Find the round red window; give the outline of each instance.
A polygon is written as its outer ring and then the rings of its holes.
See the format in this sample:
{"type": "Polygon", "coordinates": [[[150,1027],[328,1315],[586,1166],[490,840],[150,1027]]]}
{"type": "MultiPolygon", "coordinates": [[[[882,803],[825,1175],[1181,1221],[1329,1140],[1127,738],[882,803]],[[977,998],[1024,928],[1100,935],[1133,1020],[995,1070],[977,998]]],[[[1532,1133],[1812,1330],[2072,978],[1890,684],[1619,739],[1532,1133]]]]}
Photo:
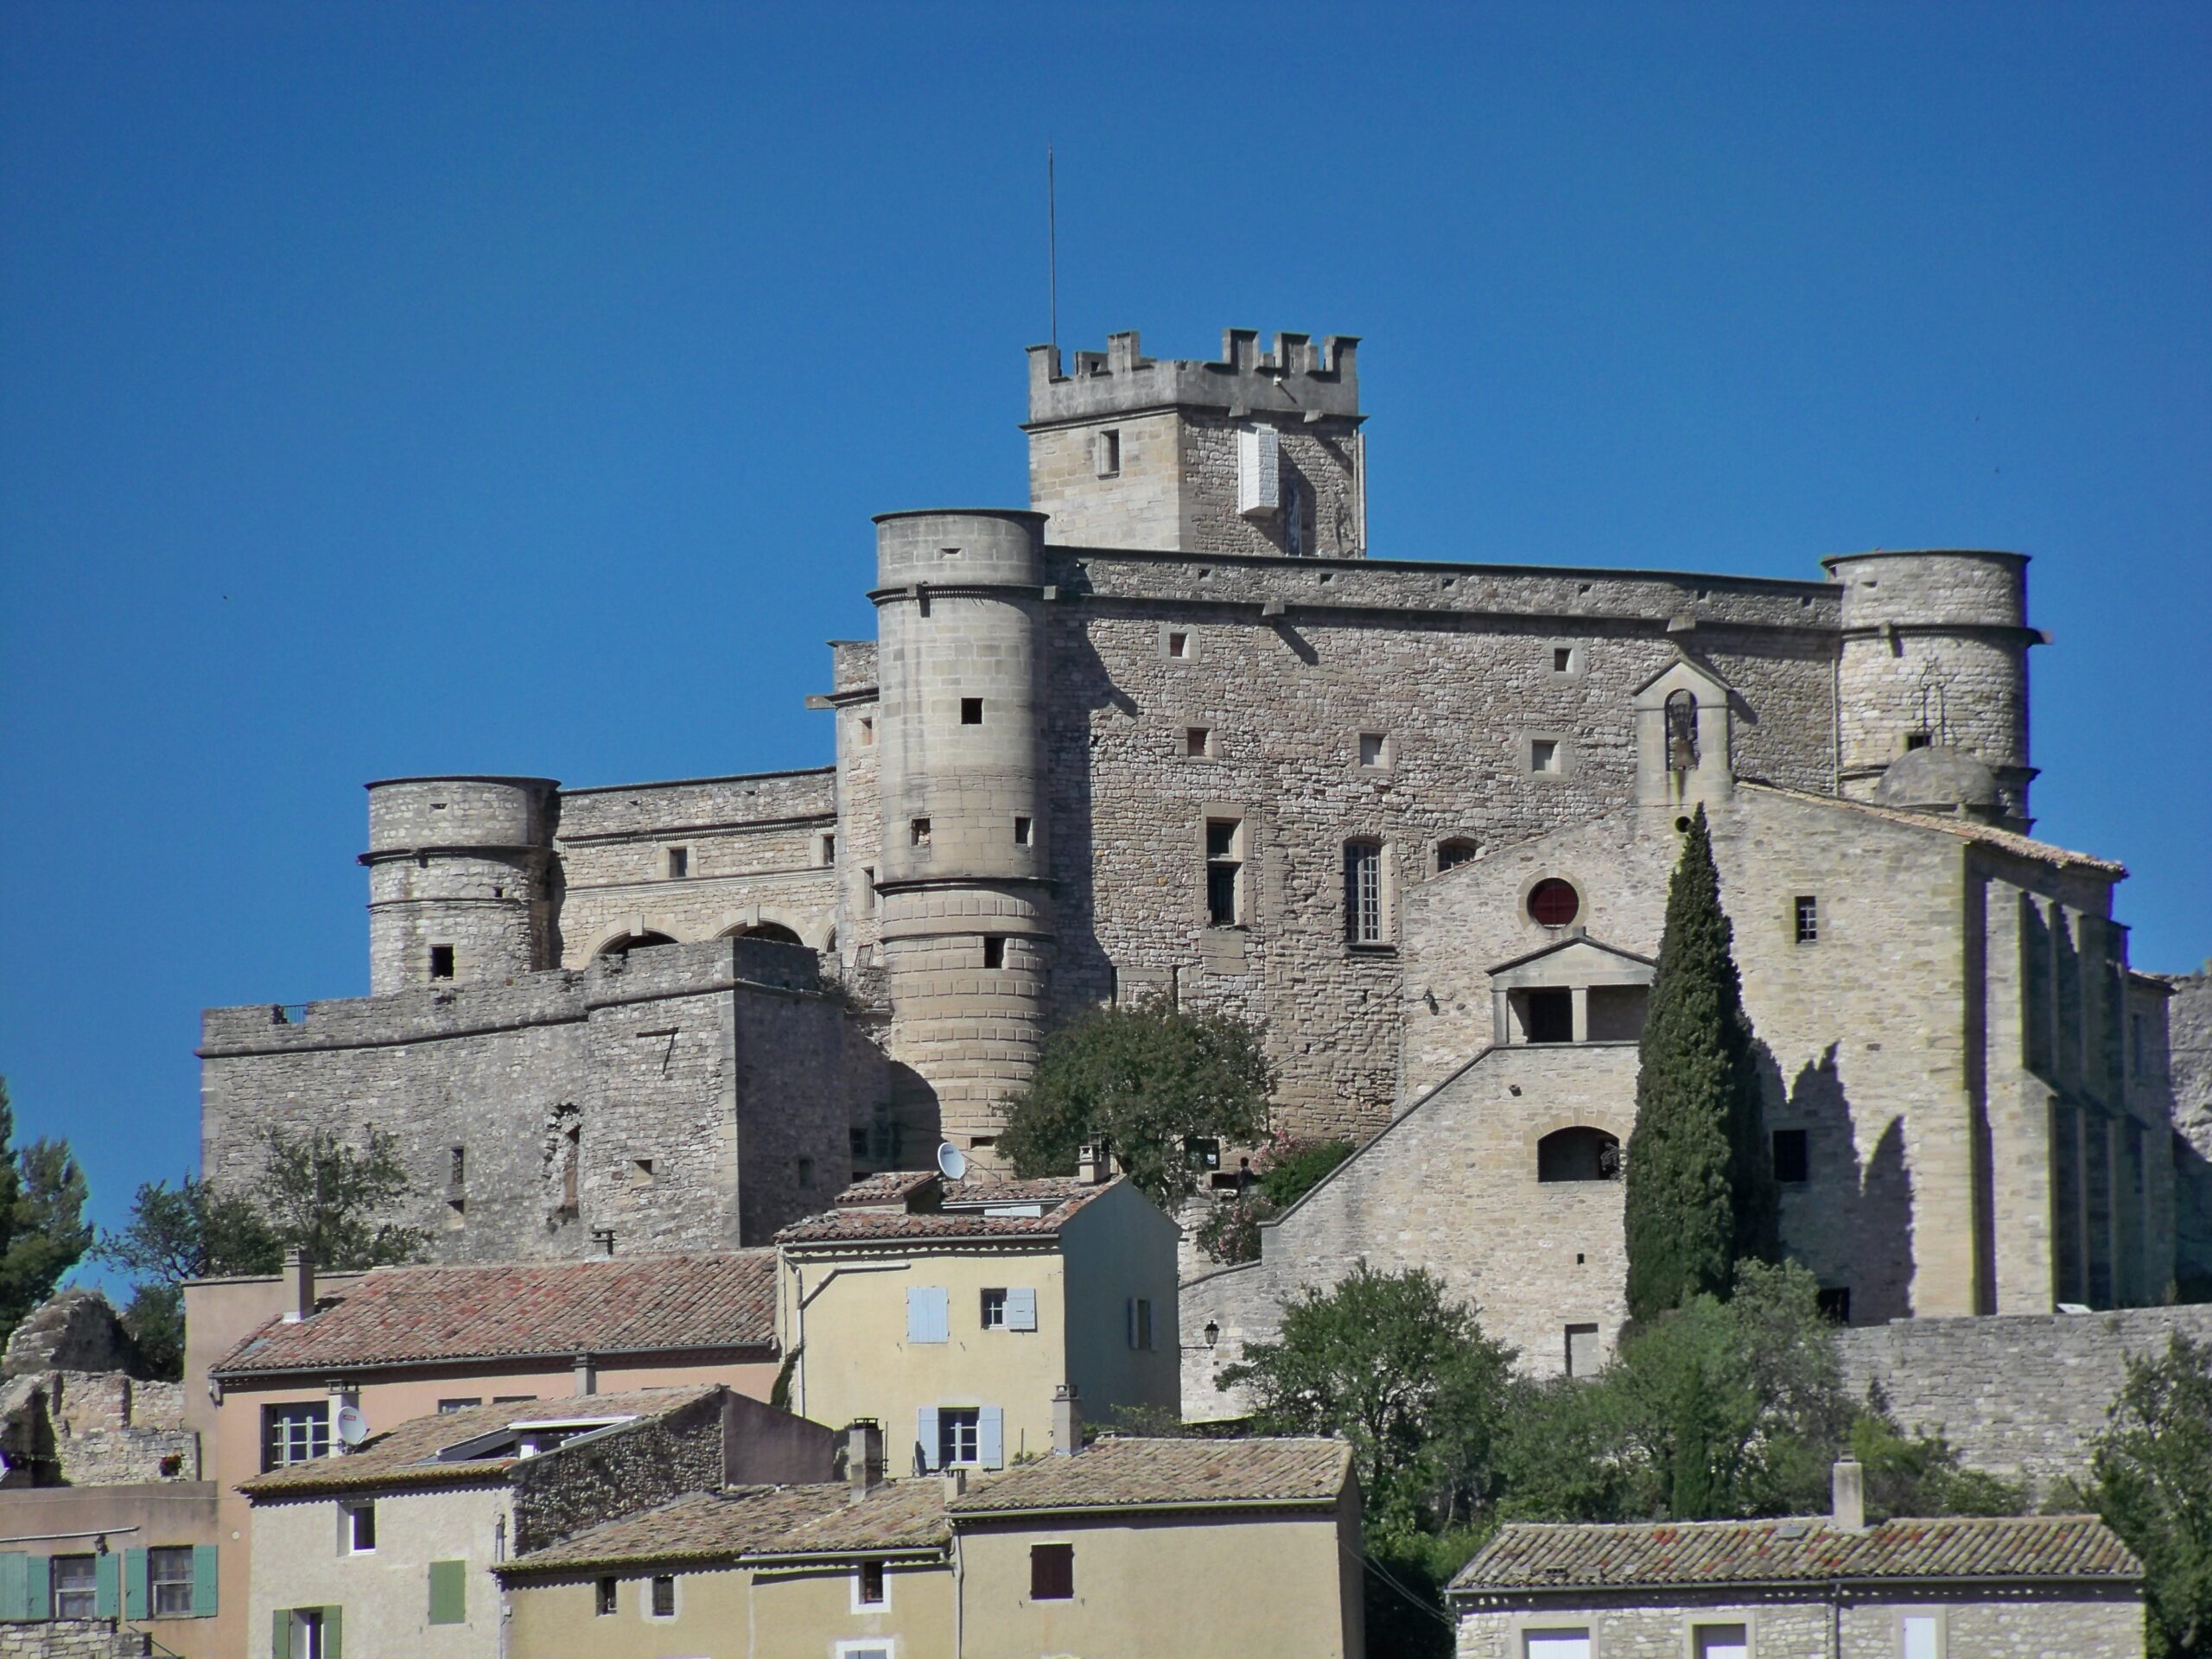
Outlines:
{"type": "Polygon", "coordinates": [[[1559,927],[1572,925],[1579,912],[1580,899],[1575,888],[1565,880],[1548,878],[1538,882],[1530,891],[1527,901],[1529,915],[1537,923],[1547,927],[1559,927]]]}

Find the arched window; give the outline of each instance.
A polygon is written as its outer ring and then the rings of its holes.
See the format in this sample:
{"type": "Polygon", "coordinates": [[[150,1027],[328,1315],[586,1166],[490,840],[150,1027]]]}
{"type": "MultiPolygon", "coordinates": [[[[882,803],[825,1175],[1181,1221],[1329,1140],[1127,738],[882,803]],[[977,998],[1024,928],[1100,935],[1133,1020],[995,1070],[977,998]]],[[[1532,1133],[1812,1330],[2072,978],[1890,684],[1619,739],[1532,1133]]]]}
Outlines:
{"type": "Polygon", "coordinates": [[[598,954],[602,957],[626,957],[632,950],[672,944],[677,943],[672,937],[653,931],[640,933],[622,935],[603,945],[598,954]]]}
{"type": "Polygon", "coordinates": [[[1573,925],[1580,912],[1580,898],[1572,883],[1559,878],[1546,878],[1537,882],[1528,894],[1527,907],[1530,918],[1545,927],[1563,927],[1573,925]]]}
{"type": "Polygon", "coordinates": [[[1439,842],[1436,850],[1436,870],[1440,874],[1473,860],[1478,851],[1478,845],[1472,839],[1452,838],[1439,842]]]}
{"type": "Polygon", "coordinates": [[[752,938],[798,945],[803,942],[795,931],[784,925],[770,922],[766,922],[747,926],[741,926],[731,930],[725,937],[741,938],[752,938]]]}
{"type": "Polygon", "coordinates": [[[1684,772],[1696,769],[1699,763],[1696,699],[1687,689],[1675,690],[1669,695],[1664,704],[1669,769],[1684,772]]]}
{"type": "Polygon", "coordinates": [[[1614,1180],[1620,1177],[1620,1145],[1616,1136],[1591,1126],[1575,1126],[1554,1131],[1537,1142],[1537,1179],[1541,1183],[1614,1180]]]}

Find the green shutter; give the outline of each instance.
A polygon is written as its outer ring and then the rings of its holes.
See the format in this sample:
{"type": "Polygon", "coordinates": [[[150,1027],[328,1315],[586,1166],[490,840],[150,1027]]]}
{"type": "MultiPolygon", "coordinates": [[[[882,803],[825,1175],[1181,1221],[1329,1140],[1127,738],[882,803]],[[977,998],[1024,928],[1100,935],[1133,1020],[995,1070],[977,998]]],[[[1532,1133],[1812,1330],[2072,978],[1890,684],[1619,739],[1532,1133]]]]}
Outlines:
{"type": "Polygon", "coordinates": [[[150,1604],[149,1551],[144,1548],[126,1549],[123,1554],[123,1594],[124,1617],[131,1619],[143,1619],[149,1618],[150,1604]]]}
{"type": "Polygon", "coordinates": [[[25,1591],[24,1618],[33,1620],[44,1620],[51,1618],[51,1560],[48,1558],[34,1556],[29,1558],[25,1591]]]}
{"type": "Polygon", "coordinates": [[[429,1563],[429,1622],[433,1624],[451,1624],[466,1623],[465,1594],[467,1564],[464,1560],[443,1560],[429,1563]]]}
{"type": "Polygon", "coordinates": [[[119,1616],[121,1607],[120,1575],[121,1561],[112,1553],[100,1554],[96,1558],[94,1611],[97,1617],[112,1618],[119,1616]]]}
{"type": "Polygon", "coordinates": [[[272,1614],[271,1651],[272,1659],[289,1659],[290,1638],[292,1615],[289,1610],[277,1609],[272,1614]]]}
{"type": "Polygon", "coordinates": [[[30,1618],[28,1604],[31,1558],[21,1552],[0,1553],[0,1620],[17,1621],[30,1618]]]}
{"type": "Polygon", "coordinates": [[[336,1606],[323,1607],[323,1649],[321,1659],[342,1659],[342,1609],[336,1606]]]}
{"type": "Polygon", "coordinates": [[[194,1546],[194,1574],[191,1612],[193,1617],[212,1617],[217,1613],[219,1603],[219,1547],[213,1545],[194,1546]]]}

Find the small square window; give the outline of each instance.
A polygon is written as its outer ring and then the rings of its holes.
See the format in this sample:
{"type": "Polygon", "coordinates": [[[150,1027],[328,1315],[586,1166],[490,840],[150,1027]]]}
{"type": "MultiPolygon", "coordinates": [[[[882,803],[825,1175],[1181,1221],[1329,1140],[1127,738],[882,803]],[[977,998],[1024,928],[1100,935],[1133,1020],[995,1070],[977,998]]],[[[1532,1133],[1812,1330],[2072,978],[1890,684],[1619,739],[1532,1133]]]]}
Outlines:
{"type": "Polygon", "coordinates": [[[1818,899],[1815,895],[1796,895],[1793,901],[1794,940],[1800,944],[1818,942],[1820,934],[1818,899]]]}
{"type": "Polygon", "coordinates": [[[981,1293],[980,1322],[982,1329],[1004,1329],[1007,1324],[1007,1291],[1002,1288],[985,1288],[981,1293]]]}
{"type": "Polygon", "coordinates": [[[983,967],[987,969],[1001,969],[1004,968],[1006,939],[1003,936],[985,936],[982,940],[983,967]]]}
{"type": "Polygon", "coordinates": [[[615,1614],[618,1605],[618,1580],[612,1576],[604,1576],[597,1579],[594,1589],[594,1612],[597,1617],[615,1614]]]}
{"type": "Polygon", "coordinates": [[[667,876],[672,880],[688,878],[690,869],[688,848],[677,847],[667,849],[667,876]]]}
{"type": "Polygon", "coordinates": [[[1031,1550],[1032,1587],[1031,1599],[1034,1600],[1073,1599],[1072,1576],[1072,1545],[1065,1543],[1033,1544],[1031,1550]]]}
{"type": "Polygon", "coordinates": [[[880,1607],[887,1601],[885,1563],[880,1560],[861,1562],[856,1573],[854,1599],[856,1605],[862,1607],[880,1607]]]}
{"type": "Polygon", "coordinates": [[[1909,752],[1929,747],[1931,741],[1931,734],[1925,730],[1917,730],[1906,733],[1904,741],[1904,749],[1909,752]]]}
{"type": "Polygon", "coordinates": [[[673,1618],[676,1614],[676,1582],[674,1575],[654,1575],[651,1581],[651,1616],[656,1618],[673,1618]]]}
{"type": "Polygon", "coordinates": [[[931,819],[925,817],[912,818],[910,823],[910,843],[915,847],[925,847],[931,844],[931,819]]]}
{"type": "Polygon", "coordinates": [[[1851,1321],[1851,1291],[1847,1286],[1820,1287],[1816,1294],[1816,1305],[1819,1312],[1833,1323],[1847,1326],[1851,1321]]]}
{"type": "Polygon", "coordinates": [[[1553,669],[1554,673],[1566,674],[1573,670],[1573,650],[1568,647],[1554,647],[1553,653],[1553,669]]]}
{"type": "Polygon", "coordinates": [[[1106,429],[1096,433],[1095,437],[1094,455],[1096,475],[1103,478],[1117,476],[1121,468],[1121,435],[1118,429],[1106,429]]]}
{"type": "Polygon", "coordinates": [[[1802,1128],[1774,1130],[1771,1136],[1772,1159],[1776,1179],[1779,1185],[1804,1185],[1809,1179],[1809,1132],[1802,1128]]]}
{"type": "Polygon", "coordinates": [[[1025,815],[1016,815],[1013,820],[1014,839],[1014,844],[1020,846],[1031,846],[1033,840],[1033,818],[1025,815]]]}
{"type": "Polygon", "coordinates": [[[798,1185],[803,1189],[812,1189],[816,1184],[815,1160],[808,1157],[801,1157],[796,1160],[798,1185]]]}
{"type": "Polygon", "coordinates": [[[639,1158],[632,1160],[631,1172],[631,1185],[644,1185],[652,1184],[655,1173],[655,1163],[652,1158],[639,1158]]]}
{"type": "Polygon", "coordinates": [[[372,1553],[376,1548],[376,1512],[373,1502],[364,1502],[349,1506],[346,1511],[348,1525],[348,1548],[352,1554],[372,1553]]]}
{"type": "Polygon", "coordinates": [[[1210,728],[1193,726],[1185,729],[1184,753],[1186,758],[1208,758],[1212,753],[1212,734],[1210,728]]]}
{"type": "Polygon", "coordinates": [[[1190,656],[1191,636],[1185,631],[1169,631],[1166,637],[1166,653],[1170,658],[1183,659],[1190,656]]]}
{"type": "Polygon", "coordinates": [[[872,747],[876,740],[874,717],[861,716],[858,722],[860,743],[861,747],[872,747]]]}
{"type": "Polygon", "coordinates": [[[1359,763],[1362,767],[1376,768],[1386,766],[1389,761],[1388,737],[1382,733],[1363,733],[1359,735],[1358,748],[1359,763]]]}
{"type": "Polygon", "coordinates": [[[1555,739],[1540,738],[1530,740],[1529,748],[1529,771],[1535,774],[1556,774],[1561,771],[1560,742],[1555,739]]]}
{"type": "Polygon", "coordinates": [[[983,699],[977,697],[963,697],[961,701],[961,724],[972,726],[983,724],[983,699]]]}
{"type": "Polygon", "coordinates": [[[455,976],[455,948],[450,944],[432,944],[429,949],[429,976],[434,980],[453,980],[455,976]]]}

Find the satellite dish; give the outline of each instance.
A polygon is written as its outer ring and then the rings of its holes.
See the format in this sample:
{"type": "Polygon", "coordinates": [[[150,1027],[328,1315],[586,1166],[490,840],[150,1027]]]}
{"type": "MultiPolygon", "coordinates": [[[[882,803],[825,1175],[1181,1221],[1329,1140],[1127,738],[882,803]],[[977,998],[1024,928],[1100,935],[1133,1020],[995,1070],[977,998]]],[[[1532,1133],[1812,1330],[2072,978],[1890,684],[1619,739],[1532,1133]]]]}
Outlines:
{"type": "Polygon", "coordinates": [[[956,1181],[963,1178],[968,1169],[968,1160],[965,1154],[949,1141],[941,1144],[936,1155],[937,1166],[946,1179],[956,1181]]]}
{"type": "Polygon", "coordinates": [[[365,1417],[358,1407],[348,1404],[339,1407],[334,1415],[336,1434],[342,1444],[350,1448],[358,1446],[368,1436],[368,1426],[365,1417]]]}

